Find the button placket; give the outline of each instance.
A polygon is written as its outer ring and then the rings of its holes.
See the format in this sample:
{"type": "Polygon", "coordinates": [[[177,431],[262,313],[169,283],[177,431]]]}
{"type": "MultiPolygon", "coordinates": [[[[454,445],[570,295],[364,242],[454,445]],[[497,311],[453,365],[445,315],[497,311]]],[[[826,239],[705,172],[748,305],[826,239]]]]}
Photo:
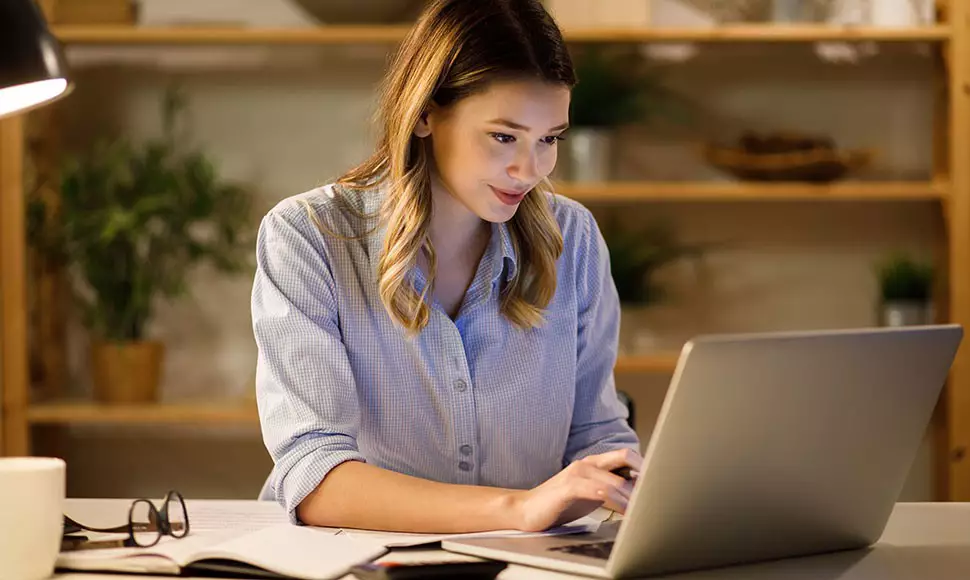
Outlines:
{"type": "Polygon", "coordinates": [[[457,452],[453,465],[457,468],[458,482],[466,484],[477,484],[477,466],[473,458],[473,447],[467,443],[474,441],[477,430],[471,379],[471,372],[460,331],[461,319],[457,324],[450,328],[449,343],[450,356],[454,371],[451,382],[454,394],[453,400],[455,407],[455,429],[457,452]]]}

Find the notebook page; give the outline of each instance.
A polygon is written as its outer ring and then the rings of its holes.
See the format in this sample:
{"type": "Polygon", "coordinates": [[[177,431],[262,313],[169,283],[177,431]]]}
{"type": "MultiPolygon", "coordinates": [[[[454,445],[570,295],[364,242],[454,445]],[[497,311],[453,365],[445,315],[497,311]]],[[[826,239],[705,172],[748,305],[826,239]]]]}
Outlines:
{"type": "Polygon", "coordinates": [[[387,551],[380,543],[358,540],[342,535],[335,535],[330,531],[304,526],[296,526],[287,523],[264,528],[206,548],[193,554],[193,561],[208,559],[223,559],[239,561],[284,575],[307,580],[327,580],[345,575],[353,565],[374,560],[387,551]]]}
{"type": "Polygon", "coordinates": [[[247,531],[255,531],[270,526],[289,522],[288,517],[284,509],[277,502],[248,500],[186,500],[186,507],[189,517],[191,532],[205,532],[225,530],[229,529],[247,531]]]}

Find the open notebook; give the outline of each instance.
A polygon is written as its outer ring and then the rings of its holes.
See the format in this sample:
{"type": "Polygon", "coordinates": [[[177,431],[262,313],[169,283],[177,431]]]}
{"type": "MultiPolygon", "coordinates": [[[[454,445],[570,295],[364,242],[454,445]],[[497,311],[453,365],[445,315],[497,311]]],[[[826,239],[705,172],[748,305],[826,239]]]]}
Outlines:
{"type": "MultiPolygon", "coordinates": [[[[177,540],[166,536],[153,548],[117,548],[61,552],[56,565],[63,570],[121,572],[173,575],[210,572],[257,578],[295,578],[309,580],[341,577],[355,564],[376,559],[392,548],[428,545],[447,539],[480,536],[525,537],[537,535],[555,535],[594,531],[609,512],[601,509],[560,527],[536,533],[506,530],[460,534],[424,534],[392,533],[353,529],[325,528],[291,525],[284,510],[274,502],[238,500],[187,500],[187,506],[192,520],[192,531],[188,538],[177,540]]],[[[76,520],[95,526],[107,527],[120,520],[131,500],[79,498],[69,498],[66,502],[66,513],[76,520]]],[[[119,535],[84,534],[92,539],[115,538],[119,535]]]]}
{"type": "Polygon", "coordinates": [[[303,580],[326,580],[346,575],[354,564],[375,560],[387,551],[381,543],[336,534],[331,530],[284,524],[278,524],[254,531],[242,532],[229,530],[197,534],[178,540],[166,537],[153,548],[116,548],[60,552],[56,566],[63,570],[126,572],[148,574],[183,575],[198,573],[226,573],[240,577],[263,578],[291,578],[303,580]]]}

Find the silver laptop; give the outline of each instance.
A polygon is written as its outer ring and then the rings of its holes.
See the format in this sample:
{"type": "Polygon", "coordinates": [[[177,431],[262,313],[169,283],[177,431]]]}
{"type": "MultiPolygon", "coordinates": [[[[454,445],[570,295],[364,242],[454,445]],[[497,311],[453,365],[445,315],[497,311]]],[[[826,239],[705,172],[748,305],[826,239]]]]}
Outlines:
{"type": "Polygon", "coordinates": [[[959,324],[911,327],[705,336],[690,341],[683,348],[652,436],[644,452],[644,465],[623,520],[604,523],[597,532],[555,537],[459,539],[441,542],[445,550],[589,576],[612,578],[647,576],[867,547],[879,539],[901,491],[928,426],[963,333],[959,324]]]}

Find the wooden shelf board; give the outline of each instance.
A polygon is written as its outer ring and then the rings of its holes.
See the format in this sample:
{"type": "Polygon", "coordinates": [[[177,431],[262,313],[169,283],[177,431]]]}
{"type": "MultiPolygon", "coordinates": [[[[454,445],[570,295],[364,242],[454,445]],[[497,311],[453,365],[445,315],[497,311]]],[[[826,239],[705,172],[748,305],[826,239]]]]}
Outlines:
{"type": "Polygon", "coordinates": [[[659,201],[855,201],[928,201],[947,199],[950,186],[944,182],[843,182],[829,185],[804,183],[698,182],[618,182],[596,183],[569,183],[555,182],[555,188],[558,193],[585,203],[610,202],[659,201]]]}
{"type": "Polygon", "coordinates": [[[650,355],[643,355],[619,357],[614,369],[614,374],[651,373],[673,373],[678,362],[679,352],[672,352],[670,353],[662,353],[650,355]]]}
{"type": "Polygon", "coordinates": [[[809,42],[826,40],[899,42],[904,41],[942,41],[950,37],[950,28],[944,25],[903,28],[865,27],[849,27],[822,25],[725,25],[712,28],[657,28],[565,29],[564,34],[568,40],[575,42],[649,42],[665,41],[678,42],[682,41],[697,42],[809,42]]]}
{"type": "MultiPolygon", "coordinates": [[[[296,28],[177,27],[143,27],[114,25],[65,25],[53,27],[54,34],[66,44],[267,44],[290,45],[392,43],[401,41],[410,27],[406,25],[343,25],[296,28]]],[[[647,27],[564,29],[564,35],[569,42],[808,42],[827,40],[903,42],[910,41],[944,41],[950,37],[950,28],[945,25],[905,28],[849,27],[818,25],[792,26],[727,25],[706,29],[651,28],[647,27]]]]}
{"type": "Polygon", "coordinates": [[[28,421],[32,424],[165,424],[216,423],[220,424],[233,423],[246,424],[259,422],[255,405],[233,401],[228,401],[223,403],[212,402],[198,403],[162,403],[106,405],[93,402],[53,402],[32,404],[28,410],[28,421]]]}

